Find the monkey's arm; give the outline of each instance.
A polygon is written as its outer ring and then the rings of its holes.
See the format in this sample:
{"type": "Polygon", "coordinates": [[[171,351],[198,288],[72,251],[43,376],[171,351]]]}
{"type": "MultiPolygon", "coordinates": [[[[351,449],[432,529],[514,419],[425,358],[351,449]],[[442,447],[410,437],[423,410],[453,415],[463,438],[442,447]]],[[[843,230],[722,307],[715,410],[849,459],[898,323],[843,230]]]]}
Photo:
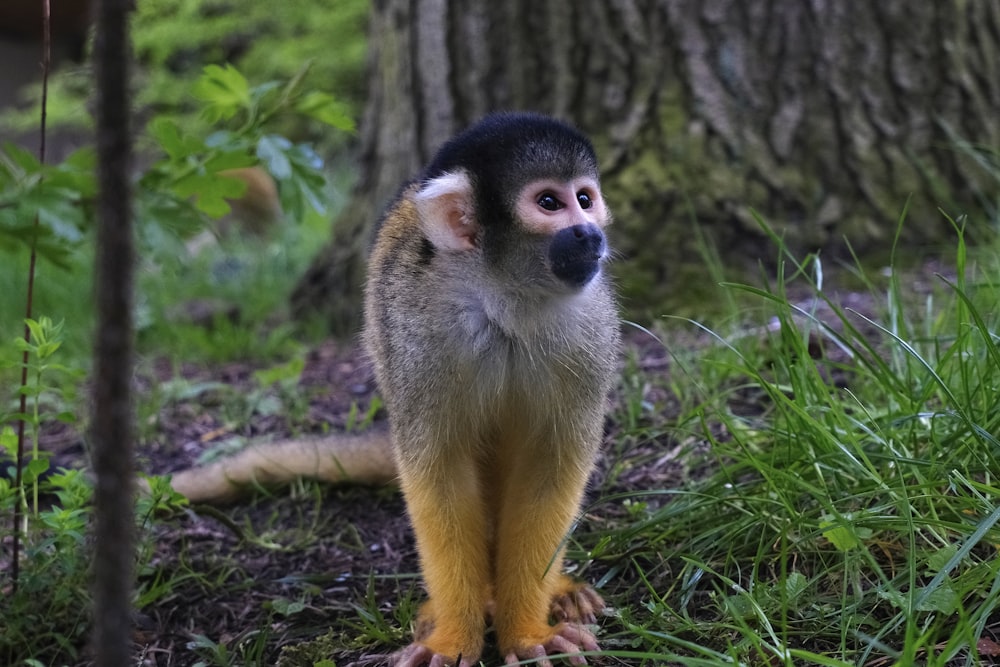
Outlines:
{"type": "Polygon", "coordinates": [[[347,435],[339,434],[321,438],[289,440],[252,446],[236,454],[203,467],[193,468],[174,473],[171,479],[172,487],[192,502],[209,503],[233,500],[250,485],[270,486],[290,482],[298,478],[311,478],[333,483],[347,482],[374,485],[385,484],[395,479],[396,473],[388,433],[382,428],[360,435],[347,435]]]}

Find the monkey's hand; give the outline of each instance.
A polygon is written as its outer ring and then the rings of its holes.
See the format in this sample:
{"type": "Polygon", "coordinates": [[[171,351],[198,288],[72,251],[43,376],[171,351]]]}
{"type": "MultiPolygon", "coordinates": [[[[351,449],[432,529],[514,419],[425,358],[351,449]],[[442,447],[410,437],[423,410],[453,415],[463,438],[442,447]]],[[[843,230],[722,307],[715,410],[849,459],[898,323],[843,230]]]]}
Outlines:
{"type": "Polygon", "coordinates": [[[569,577],[563,574],[563,590],[554,596],[551,604],[550,613],[553,619],[558,622],[563,621],[584,624],[594,624],[597,620],[597,613],[605,607],[605,603],[599,594],[588,585],[584,583],[575,582],[569,577]]]}
{"type": "Polygon", "coordinates": [[[585,650],[594,651],[599,649],[596,639],[592,633],[581,625],[562,622],[553,628],[553,634],[550,639],[540,644],[515,649],[506,653],[504,660],[505,664],[510,665],[518,664],[520,660],[535,660],[538,667],[553,667],[549,656],[568,654],[565,659],[574,665],[587,665],[586,659],[580,655],[573,655],[585,650]]]}

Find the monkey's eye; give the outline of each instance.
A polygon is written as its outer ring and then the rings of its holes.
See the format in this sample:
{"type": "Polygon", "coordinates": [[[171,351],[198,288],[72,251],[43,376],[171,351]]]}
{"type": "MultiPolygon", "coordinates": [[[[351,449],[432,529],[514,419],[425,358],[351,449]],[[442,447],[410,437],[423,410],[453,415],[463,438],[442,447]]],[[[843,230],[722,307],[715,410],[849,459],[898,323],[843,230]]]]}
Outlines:
{"type": "Polygon", "coordinates": [[[550,211],[555,211],[561,208],[561,204],[556,197],[549,193],[545,193],[539,197],[537,204],[544,209],[550,211]]]}
{"type": "Polygon", "coordinates": [[[577,194],[577,199],[578,203],[582,209],[588,209],[593,206],[593,202],[590,196],[585,192],[582,191],[577,194]]]}

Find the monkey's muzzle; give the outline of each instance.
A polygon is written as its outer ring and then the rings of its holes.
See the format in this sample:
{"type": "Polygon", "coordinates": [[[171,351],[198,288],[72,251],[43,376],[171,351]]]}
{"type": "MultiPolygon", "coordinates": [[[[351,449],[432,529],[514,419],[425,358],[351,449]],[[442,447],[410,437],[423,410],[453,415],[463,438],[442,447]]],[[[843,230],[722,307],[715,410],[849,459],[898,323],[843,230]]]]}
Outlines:
{"type": "Polygon", "coordinates": [[[549,249],[549,258],[554,275],[569,286],[578,289],[589,283],[599,270],[599,264],[606,251],[606,242],[604,234],[598,226],[589,223],[575,225],[561,230],[553,236],[549,249]]]}

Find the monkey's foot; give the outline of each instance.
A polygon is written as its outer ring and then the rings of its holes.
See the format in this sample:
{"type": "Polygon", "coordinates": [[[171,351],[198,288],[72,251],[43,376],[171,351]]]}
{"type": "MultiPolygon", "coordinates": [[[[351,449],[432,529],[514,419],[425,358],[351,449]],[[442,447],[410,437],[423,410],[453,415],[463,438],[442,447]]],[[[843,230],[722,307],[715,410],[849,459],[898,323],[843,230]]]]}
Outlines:
{"type": "Polygon", "coordinates": [[[599,594],[586,584],[575,582],[564,575],[563,590],[554,596],[551,603],[550,612],[553,619],[558,622],[565,621],[573,623],[594,624],[597,620],[597,613],[605,607],[605,603],[599,594]]]}
{"type": "Polygon", "coordinates": [[[516,664],[521,660],[535,660],[538,667],[553,667],[548,657],[561,654],[570,654],[565,657],[572,665],[586,665],[587,661],[582,655],[570,655],[577,654],[585,650],[593,651],[599,648],[595,637],[590,631],[580,625],[565,623],[561,623],[553,628],[554,633],[548,640],[541,643],[507,651],[504,656],[504,662],[508,665],[516,664]]]}
{"type": "Polygon", "coordinates": [[[420,667],[424,665],[431,667],[470,667],[477,662],[482,651],[483,645],[482,637],[485,630],[485,619],[479,624],[440,627],[433,600],[427,600],[421,606],[413,626],[413,643],[394,654],[390,664],[396,667],[420,667]]]}
{"type": "Polygon", "coordinates": [[[394,667],[472,667],[478,660],[478,655],[471,657],[459,656],[459,658],[444,655],[435,651],[425,644],[418,642],[414,642],[392,655],[389,664],[394,667]]]}

